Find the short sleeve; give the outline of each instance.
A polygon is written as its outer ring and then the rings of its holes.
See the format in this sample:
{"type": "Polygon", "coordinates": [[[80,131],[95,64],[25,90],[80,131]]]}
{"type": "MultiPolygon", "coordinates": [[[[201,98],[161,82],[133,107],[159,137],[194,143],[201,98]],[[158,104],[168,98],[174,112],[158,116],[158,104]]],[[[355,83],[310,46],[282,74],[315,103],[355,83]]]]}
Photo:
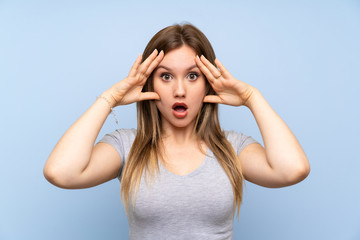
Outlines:
{"type": "Polygon", "coordinates": [[[136,129],[118,129],[115,131],[107,134],[101,139],[97,142],[107,143],[113,146],[117,151],[118,152],[122,162],[118,177],[120,177],[123,167],[124,166],[129,153],[132,145],[136,136],[136,129]]]}
{"type": "Polygon", "coordinates": [[[233,131],[224,131],[226,139],[231,143],[236,153],[236,155],[239,155],[242,150],[248,145],[252,143],[258,143],[256,140],[251,137],[244,134],[233,131]]]}

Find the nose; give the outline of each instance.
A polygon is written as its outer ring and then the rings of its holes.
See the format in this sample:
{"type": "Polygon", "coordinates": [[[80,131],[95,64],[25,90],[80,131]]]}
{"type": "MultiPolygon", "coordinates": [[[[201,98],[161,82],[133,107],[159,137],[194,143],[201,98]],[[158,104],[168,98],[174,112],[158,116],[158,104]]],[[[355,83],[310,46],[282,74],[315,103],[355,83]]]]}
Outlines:
{"type": "Polygon", "coordinates": [[[175,81],[174,88],[174,96],[177,97],[181,97],[179,98],[185,97],[186,91],[186,87],[183,80],[182,79],[178,79],[175,81]]]}

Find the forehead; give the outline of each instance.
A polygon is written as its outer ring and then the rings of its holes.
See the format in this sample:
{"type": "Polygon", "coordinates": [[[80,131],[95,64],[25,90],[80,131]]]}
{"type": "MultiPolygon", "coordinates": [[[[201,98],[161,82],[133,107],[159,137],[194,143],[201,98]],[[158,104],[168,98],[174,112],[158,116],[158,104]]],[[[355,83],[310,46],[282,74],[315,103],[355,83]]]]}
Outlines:
{"type": "Polygon", "coordinates": [[[188,46],[185,45],[181,47],[170,51],[170,52],[166,53],[162,61],[161,61],[159,65],[161,66],[162,65],[171,68],[186,68],[190,66],[195,64],[195,61],[196,53],[193,49],[188,46]]]}

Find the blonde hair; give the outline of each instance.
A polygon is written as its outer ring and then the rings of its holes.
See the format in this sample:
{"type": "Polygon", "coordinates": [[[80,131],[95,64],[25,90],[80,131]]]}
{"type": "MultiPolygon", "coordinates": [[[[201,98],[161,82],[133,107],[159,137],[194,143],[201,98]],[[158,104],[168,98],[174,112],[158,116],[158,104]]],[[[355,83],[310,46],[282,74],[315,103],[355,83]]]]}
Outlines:
{"type": "MultiPolygon", "coordinates": [[[[159,171],[158,157],[162,156],[161,133],[161,118],[154,100],[137,102],[137,134],[124,167],[121,177],[121,196],[127,211],[130,201],[135,202],[136,196],[143,173],[146,179],[154,180],[155,173],[159,171]]],[[[232,146],[226,138],[220,127],[218,115],[218,105],[213,103],[203,103],[195,125],[195,133],[208,147],[213,152],[221,166],[226,173],[232,185],[234,196],[234,213],[236,208],[239,215],[239,210],[242,199],[243,181],[244,179],[240,163],[232,146]]],[[[167,27],[158,32],[150,41],[146,47],[143,54],[143,61],[156,49],[159,51],[163,50],[165,54],[184,45],[191,47],[199,56],[204,55],[211,62],[215,65],[215,54],[210,43],[204,34],[198,29],[191,24],[177,25],[167,27]]],[[[151,74],[143,88],[143,92],[153,91],[153,79],[151,74]]],[[[206,80],[206,95],[216,94],[208,82],[206,80]]]]}

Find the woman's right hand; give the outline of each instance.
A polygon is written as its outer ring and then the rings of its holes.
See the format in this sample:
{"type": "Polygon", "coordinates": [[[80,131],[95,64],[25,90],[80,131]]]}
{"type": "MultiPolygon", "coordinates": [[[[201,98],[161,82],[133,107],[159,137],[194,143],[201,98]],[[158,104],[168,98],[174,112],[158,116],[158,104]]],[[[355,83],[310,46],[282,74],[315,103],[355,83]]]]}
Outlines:
{"type": "Polygon", "coordinates": [[[140,54],[133,65],[127,77],[113,85],[113,86],[102,94],[110,103],[112,107],[120,105],[125,105],[140,101],[147,100],[159,100],[160,98],[158,94],[154,92],[142,92],[143,87],[147,80],[150,75],[162,60],[164,56],[164,52],[162,51],[157,55],[158,51],[155,49],[149,57],[141,64],[142,55],[140,54]]]}
{"type": "MultiPolygon", "coordinates": [[[[93,104],[64,134],[54,148],[49,157],[44,167],[44,174],[48,181],[57,186],[70,189],[79,188],[85,188],[95,186],[110,180],[116,177],[121,167],[121,158],[115,149],[108,144],[101,143],[94,146],[97,137],[109,113],[107,108],[104,107],[106,103],[100,104],[93,104]]],[[[109,103],[113,107],[128,104],[139,101],[153,99],[159,99],[159,95],[153,92],[142,92],[143,87],[148,78],[164,57],[164,53],[155,51],[141,64],[142,56],[139,55],[126,78],[118,82],[101,94],[109,103]]]]}

